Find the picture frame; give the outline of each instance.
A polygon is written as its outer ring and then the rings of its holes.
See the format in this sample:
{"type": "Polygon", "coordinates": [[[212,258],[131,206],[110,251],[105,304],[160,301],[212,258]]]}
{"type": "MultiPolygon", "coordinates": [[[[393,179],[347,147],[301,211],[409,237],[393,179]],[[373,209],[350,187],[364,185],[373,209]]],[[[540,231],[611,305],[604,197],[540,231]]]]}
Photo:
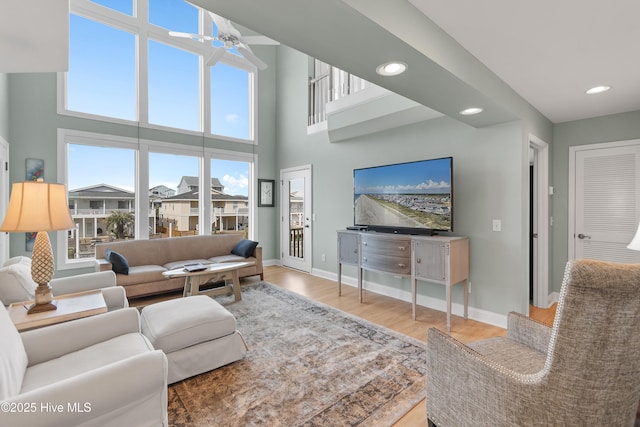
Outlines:
{"type": "Polygon", "coordinates": [[[25,181],[36,181],[39,179],[44,178],[44,159],[37,159],[27,158],[25,162],[25,181]]]}
{"type": "Polygon", "coordinates": [[[275,180],[269,179],[258,179],[258,207],[275,207],[275,180]]]}

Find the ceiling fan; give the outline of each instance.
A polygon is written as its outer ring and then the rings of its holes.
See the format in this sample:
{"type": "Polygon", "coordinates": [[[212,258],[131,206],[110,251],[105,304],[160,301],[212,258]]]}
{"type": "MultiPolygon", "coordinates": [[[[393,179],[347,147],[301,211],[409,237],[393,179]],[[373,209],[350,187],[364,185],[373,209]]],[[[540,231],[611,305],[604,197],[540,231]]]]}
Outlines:
{"type": "Polygon", "coordinates": [[[258,58],[250,49],[249,44],[258,45],[277,45],[279,43],[264,36],[249,36],[243,37],[240,32],[233,25],[230,20],[221,17],[209,11],[205,11],[210,15],[218,30],[218,35],[215,37],[205,35],[181,32],[170,31],[169,35],[176,37],[180,37],[208,41],[218,41],[224,44],[214,50],[204,58],[206,66],[213,66],[223,57],[226,51],[235,48],[247,60],[256,66],[258,69],[263,70],[267,68],[267,64],[258,58]]]}

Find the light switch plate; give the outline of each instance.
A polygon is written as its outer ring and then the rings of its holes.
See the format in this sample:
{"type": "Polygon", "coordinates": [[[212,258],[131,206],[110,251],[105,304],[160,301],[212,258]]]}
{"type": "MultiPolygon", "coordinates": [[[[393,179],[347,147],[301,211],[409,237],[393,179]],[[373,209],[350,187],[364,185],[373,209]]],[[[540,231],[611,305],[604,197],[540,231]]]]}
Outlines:
{"type": "Polygon", "coordinates": [[[492,223],[493,231],[497,231],[497,232],[501,231],[501,220],[497,219],[494,219],[492,223]]]}

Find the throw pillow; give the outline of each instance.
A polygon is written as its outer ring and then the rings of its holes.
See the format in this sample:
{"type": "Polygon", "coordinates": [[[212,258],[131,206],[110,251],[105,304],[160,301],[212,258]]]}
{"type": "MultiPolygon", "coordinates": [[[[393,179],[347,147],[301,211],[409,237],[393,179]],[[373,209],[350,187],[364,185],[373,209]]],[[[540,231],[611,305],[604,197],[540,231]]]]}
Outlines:
{"type": "Polygon", "coordinates": [[[235,245],[231,252],[232,254],[244,257],[245,258],[249,257],[253,255],[256,247],[259,243],[254,241],[243,239],[235,245]]]}
{"type": "Polygon", "coordinates": [[[112,264],[112,270],[116,273],[121,274],[128,275],[129,271],[129,266],[128,262],[124,256],[110,249],[107,249],[105,255],[105,259],[112,264]]]}
{"type": "Polygon", "coordinates": [[[29,265],[22,263],[16,263],[0,269],[0,299],[4,305],[8,305],[12,303],[30,300],[34,299],[35,291],[37,285],[33,280],[31,274],[31,269],[29,265]]]}

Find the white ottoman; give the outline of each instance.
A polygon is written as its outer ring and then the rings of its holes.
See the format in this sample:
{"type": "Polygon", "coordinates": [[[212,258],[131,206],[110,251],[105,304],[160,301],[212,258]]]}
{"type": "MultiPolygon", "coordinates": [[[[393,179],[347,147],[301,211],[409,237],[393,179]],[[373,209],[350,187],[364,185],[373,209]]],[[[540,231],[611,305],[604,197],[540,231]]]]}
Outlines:
{"type": "Polygon", "coordinates": [[[168,379],[169,384],[222,366],[243,358],[247,350],[244,340],[236,328],[236,318],[211,297],[200,295],[161,302],[144,307],[141,313],[141,330],[155,348],[163,350],[167,357],[169,366],[168,379]]]}

